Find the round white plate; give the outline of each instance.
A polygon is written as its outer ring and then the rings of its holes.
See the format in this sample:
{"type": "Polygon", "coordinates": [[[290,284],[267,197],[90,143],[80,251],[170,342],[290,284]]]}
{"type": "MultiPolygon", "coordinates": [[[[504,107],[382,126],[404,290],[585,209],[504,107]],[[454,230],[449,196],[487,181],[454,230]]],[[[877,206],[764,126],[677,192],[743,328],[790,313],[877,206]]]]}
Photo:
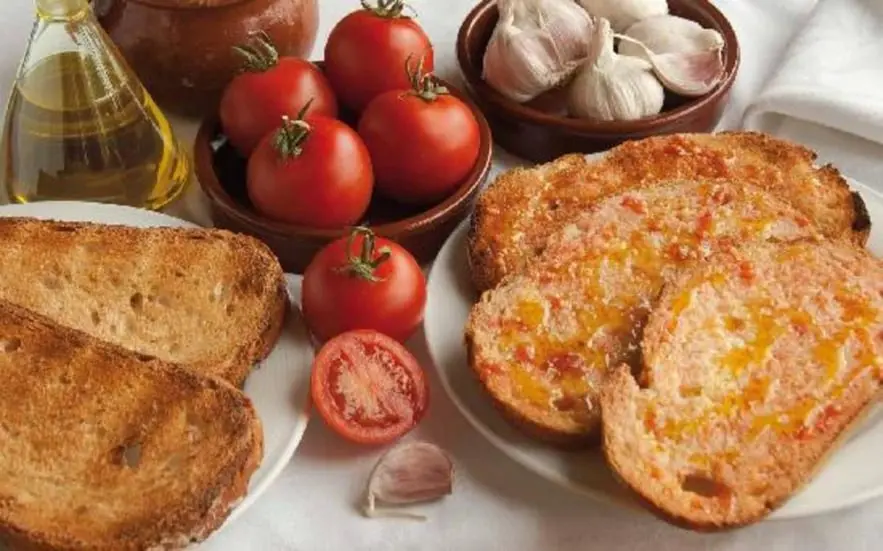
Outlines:
{"type": "MultiPolygon", "coordinates": [[[[452,234],[438,255],[428,278],[428,298],[424,326],[428,349],[446,391],[455,404],[476,429],[507,455],[530,470],[561,485],[603,501],[637,508],[621,486],[615,482],[599,451],[571,452],[560,451],[526,438],[502,419],[478,386],[468,366],[464,342],[464,328],[471,306],[478,299],[470,280],[466,257],[467,220],[452,234]]],[[[878,468],[883,452],[883,408],[877,407],[868,419],[833,456],[814,480],[770,517],[780,519],[810,516],[855,505],[883,494],[883,469],[878,468]]],[[[864,185],[850,180],[850,185],[862,195],[872,219],[872,231],[868,245],[873,254],[883,257],[883,195],[864,185]]]]}
{"type": "MultiPolygon", "coordinates": [[[[309,420],[310,406],[309,380],[313,354],[313,348],[296,304],[292,304],[287,317],[286,325],[273,351],[247,379],[244,392],[252,400],[262,424],[264,436],[264,453],[262,462],[250,479],[247,496],[231,511],[224,525],[230,523],[254,503],[280,473],[294,453],[301,440],[309,420]]],[[[163,214],[124,206],[81,202],[56,201],[0,206],[0,216],[21,216],[68,221],[82,221],[143,227],[156,226],[197,227],[195,224],[163,214]]],[[[297,297],[297,279],[288,275],[289,297],[297,297]]]]}

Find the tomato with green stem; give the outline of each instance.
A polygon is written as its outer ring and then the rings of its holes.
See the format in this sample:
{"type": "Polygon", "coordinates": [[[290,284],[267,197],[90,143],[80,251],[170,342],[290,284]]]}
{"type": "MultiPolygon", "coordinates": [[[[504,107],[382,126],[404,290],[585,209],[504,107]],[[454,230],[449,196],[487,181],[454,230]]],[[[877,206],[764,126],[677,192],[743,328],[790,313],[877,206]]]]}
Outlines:
{"type": "Polygon", "coordinates": [[[319,68],[307,61],[298,58],[279,55],[269,36],[262,32],[253,38],[251,43],[234,47],[234,51],[244,58],[242,70],[225,88],[220,104],[219,113],[222,128],[230,143],[241,155],[248,157],[266,135],[276,129],[282,116],[296,113],[311,101],[309,113],[334,118],[338,115],[337,100],[330,83],[319,68]]]}
{"type": "Polygon", "coordinates": [[[386,196],[403,203],[424,205],[436,203],[452,194],[477,163],[480,151],[480,127],[470,107],[452,94],[430,74],[421,60],[413,71],[409,59],[402,74],[408,74],[410,89],[385,92],[372,101],[363,113],[358,124],[358,130],[372,157],[377,190],[386,196]]]}
{"type": "Polygon", "coordinates": [[[422,321],[426,300],[426,286],[425,277],[418,263],[408,251],[393,241],[377,236],[368,228],[356,227],[350,234],[331,243],[317,253],[305,271],[302,286],[302,307],[306,324],[318,340],[324,341],[349,330],[362,329],[376,330],[402,342],[412,335],[422,321]]]}
{"type": "Polygon", "coordinates": [[[401,73],[401,68],[409,56],[424,56],[427,69],[432,71],[434,58],[432,45],[426,33],[415,20],[405,12],[409,6],[402,0],[378,0],[374,6],[366,0],[361,0],[362,8],[347,15],[336,24],[329,35],[324,52],[326,74],[342,104],[358,112],[365,108],[372,99],[385,91],[408,88],[407,77],[401,73]]]}
{"type": "Polygon", "coordinates": [[[370,203],[374,183],[372,165],[368,151],[355,131],[338,120],[316,115],[305,117],[309,102],[293,120],[283,116],[282,126],[262,140],[248,160],[246,182],[248,195],[256,211],[273,220],[312,228],[337,229],[354,225],[363,217],[370,203]]]}

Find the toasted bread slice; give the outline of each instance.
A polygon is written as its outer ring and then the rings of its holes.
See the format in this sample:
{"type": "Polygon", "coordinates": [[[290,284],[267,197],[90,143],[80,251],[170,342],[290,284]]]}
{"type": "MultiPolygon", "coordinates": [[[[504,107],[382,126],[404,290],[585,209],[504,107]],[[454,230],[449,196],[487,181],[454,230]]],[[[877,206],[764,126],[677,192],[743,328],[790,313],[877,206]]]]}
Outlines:
{"type": "Polygon", "coordinates": [[[143,228],[16,218],[0,218],[0,298],[22,305],[67,326],[84,331],[100,339],[171,362],[183,364],[203,374],[219,376],[240,387],[255,363],[268,354],[278,337],[288,305],[282,269],[269,249],[253,238],[213,229],[143,228]]]}
{"type": "Polygon", "coordinates": [[[225,520],[232,505],[246,493],[248,481],[262,457],[262,429],[249,399],[223,380],[198,375],[190,370],[105,343],[12,304],[0,301],[0,424],[0,538],[14,549],[67,550],[130,550],[179,548],[204,538],[225,520]]]}
{"type": "Polygon", "coordinates": [[[761,520],[807,482],[847,429],[880,392],[883,363],[883,264],[852,244],[840,241],[758,244],[715,257],[684,271],[664,292],[647,325],[643,343],[645,388],[641,389],[626,367],[620,367],[609,377],[602,392],[604,450],[612,468],[656,513],[680,525],[705,531],[740,526],[761,520]]]}
{"type": "Polygon", "coordinates": [[[637,363],[640,339],[646,317],[666,281],[685,263],[739,243],[767,239],[788,240],[810,235],[815,231],[806,218],[782,200],[756,188],[721,183],[679,182],[625,193],[601,201],[575,223],[551,238],[552,245],[522,274],[507,278],[499,287],[485,293],[471,311],[466,333],[470,364],[486,390],[506,415],[529,434],[560,445],[579,446],[597,442],[600,424],[599,392],[608,369],[622,362],[637,363]]]}
{"type": "Polygon", "coordinates": [[[730,181],[739,185],[753,185],[772,192],[790,201],[827,236],[846,236],[863,245],[870,231],[870,220],[860,195],[851,191],[836,169],[830,166],[814,167],[815,153],[795,144],[758,133],[735,132],[715,134],[687,134],[663,136],[627,142],[611,150],[599,161],[590,161],[581,155],[568,155],[548,164],[528,169],[518,168],[502,175],[480,196],[473,216],[469,239],[469,260],[473,281],[480,291],[495,287],[507,275],[521,272],[546,246],[548,236],[583,212],[599,198],[641,187],[676,180],[730,181]]]}

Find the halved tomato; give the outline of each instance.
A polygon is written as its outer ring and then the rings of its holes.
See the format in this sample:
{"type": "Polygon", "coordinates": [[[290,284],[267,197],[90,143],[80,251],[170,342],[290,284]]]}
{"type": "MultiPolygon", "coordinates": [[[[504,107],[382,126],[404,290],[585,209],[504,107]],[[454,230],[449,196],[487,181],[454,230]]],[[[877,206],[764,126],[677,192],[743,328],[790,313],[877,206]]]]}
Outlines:
{"type": "Polygon", "coordinates": [[[335,432],[352,441],[365,444],[384,444],[396,440],[414,428],[424,416],[428,406],[429,391],[427,379],[417,359],[399,342],[381,333],[371,330],[356,330],[343,333],[325,343],[315,358],[311,379],[311,390],[314,406],[324,420],[335,432]]]}

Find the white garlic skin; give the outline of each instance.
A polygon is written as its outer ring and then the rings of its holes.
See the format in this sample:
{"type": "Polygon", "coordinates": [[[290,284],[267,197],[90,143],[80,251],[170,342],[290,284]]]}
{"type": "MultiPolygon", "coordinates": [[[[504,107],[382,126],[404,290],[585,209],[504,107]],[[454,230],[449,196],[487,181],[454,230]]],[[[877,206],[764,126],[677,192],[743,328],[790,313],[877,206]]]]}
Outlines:
{"type": "Polygon", "coordinates": [[[687,52],[660,54],[653,54],[651,58],[655,74],[666,88],[680,95],[687,97],[697,97],[707,94],[719,84],[725,73],[725,69],[720,49],[697,52],[687,52]]]}
{"type": "MultiPolygon", "coordinates": [[[[624,33],[628,37],[639,41],[648,49],[656,54],[691,52],[699,50],[712,49],[723,46],[723,37],[716,31],[712,29],[705,29],[697,22],[676,16],[670,15],[661,15],[642,20],[629,27],[624,33]]],[[[621,55],[627,55],[637,57],[645,57],[644,50],[632,42],[620,40],[618,51],[621,55]]]]}
{"type": "Polygon", "coordinates": [[[416,441],[403,443],[390,450],[379,459],[369,478],[366,493],[366,504],[363,511],[366,516],[373,517],[391,516],[418,519],[425,519],[423,515],[397,510],[378,508],[377,502],[393,505],[406,505],[434,500],[452,494],[454,470],[452,461],[446,452],[434,444],[416,441]]]}
{"type": "Polygon", "coordinates": [[[670,9],[666,0],[578,0],[579,4],[591,15],[595,17],[602,17],[610,21],[613,31],[622,32],[638,21],[654,16],[668,14],[670,9]]]}
{"type": "Polygon", "coordinates": [[[594,67],[588,66],[579,72],[571,88],[569,107],[571,115],[580,118],[608,121],[619,121],[634,120],[657,114],[662,110],[664,99],[664,88],[652,73],[637,58],[623,57],[612,70],[604,71],[594,67]]]}
{"type": "Polygon", "coordinates": [[[706,94],[716,87],[725,75],[725,68],[722,53],[725,41],[718,31],[703,28],[697,24],[680,18],[665,16],[650,19],[634,24],[624,35],[619,35],[619,50],[621,55],[648,61],[656,75],[665,88],[685,97],[697,97],[706,94]]]}
{"type": "Polygon", "coordinates": [[[613,35],[608,20],[600,19],[590,49],[594,51],[595,62],[585,64],[578,72],[570,87],[568,104],[570,115],[579,118],[606,121],[619,121],[634,120],[657,114],[662,110],[665,95],[663,86],[652,73],[650,64],[644,59],[618,55],[613,50],[613,35]]]}
{"type": "Polygon", "coordinates": [[[508,98],[519,103],[527,102],[567,81],[586,58],[589,40],[594,27],[592,18],[571,0],[498,0],[497,4],[500,16],[484,55],[482,77],[493,88],[508,98]]]}

